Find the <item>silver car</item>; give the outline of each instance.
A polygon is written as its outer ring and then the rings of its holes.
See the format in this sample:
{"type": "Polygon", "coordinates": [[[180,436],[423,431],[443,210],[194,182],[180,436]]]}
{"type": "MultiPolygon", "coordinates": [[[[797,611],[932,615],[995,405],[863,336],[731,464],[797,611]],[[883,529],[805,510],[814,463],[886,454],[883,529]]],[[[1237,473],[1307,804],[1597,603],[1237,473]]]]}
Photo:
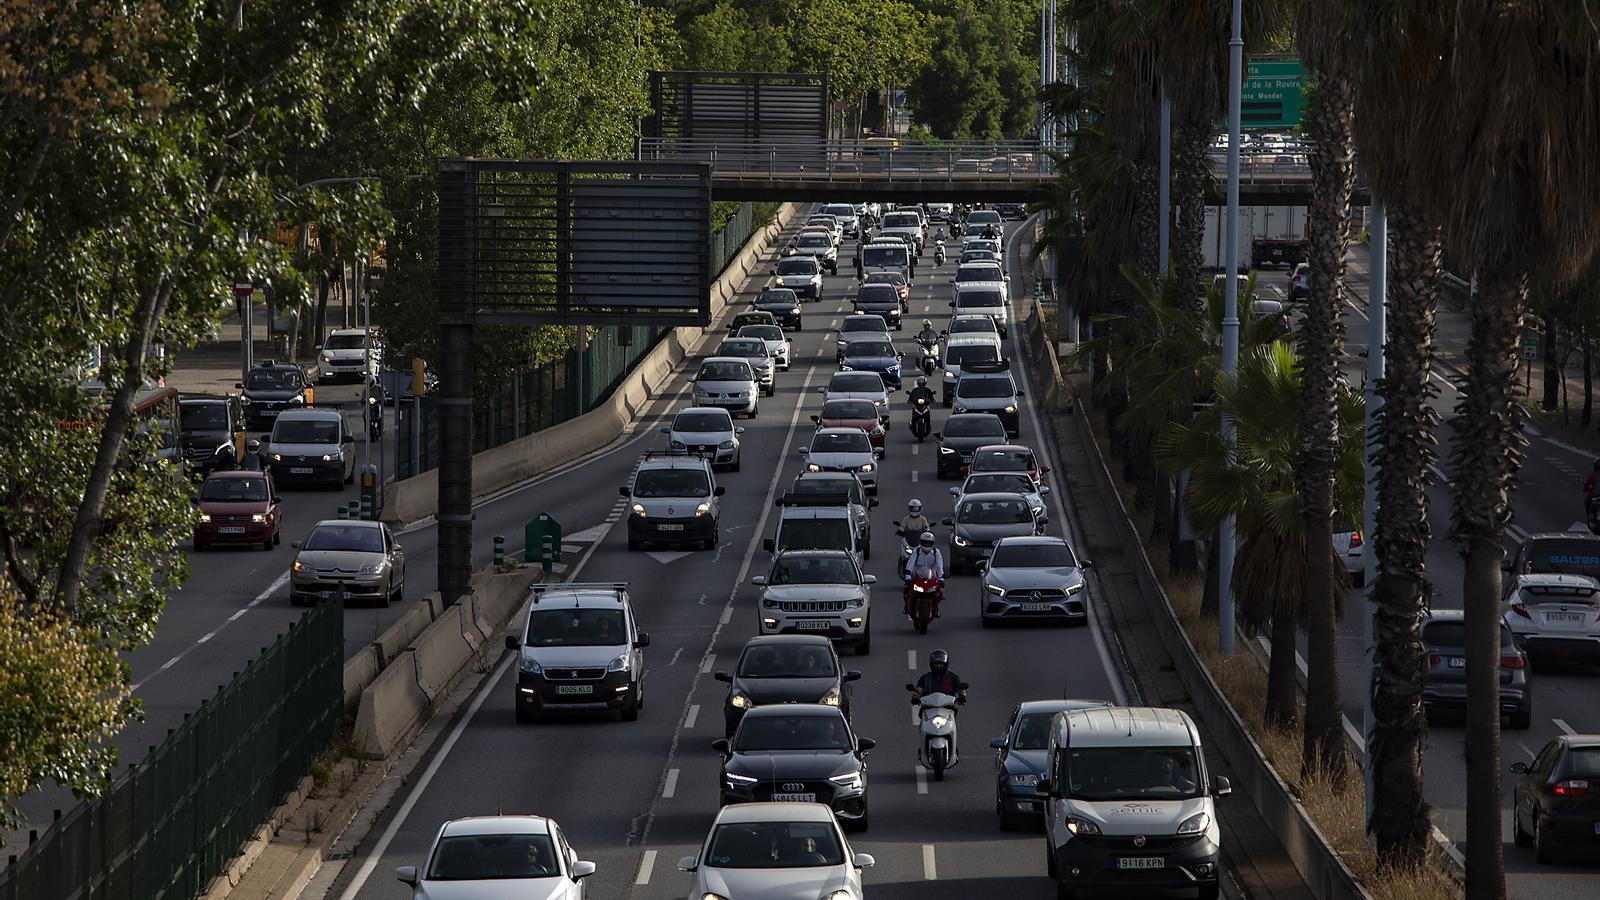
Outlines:
{"type": "Polygon", "coordinates": [[[741,462],[741,446],[740,437],[746,429],[734,425],[728,410],[709,407],[691,407],[678,412],[670,426],[661,428],[661,432],[669,436],[669,450],[677,452],[699,452],[716,466],[722,466],[734,471],[739,471],[741,462]]]}
{"type": "Polygon", "coordinates": [[[719,357],[735,357],[747,359],[763,391],[769,396],[775,395],[775,371],[777,367],[765,341],[759,338],[734,337],[725,339],[720,342],[713,355],[719,357]]]}
{"type": "Polygon", "coordinates": [[[836,361],[842,360],[847,345],[855,340],[872,339],[891,340],[888,325],[883,316],[872,314],[855,314],[844,318],[838,331],[836,361]]]}
{"type": "Polygon", "coordinates": [[[480,900],[581,900],[587,896],[583,880],[595,873],[596,863],[579,859],[555,821],[541,816],[502,815],[464,818],[446,821],[437,834],[423,867],[403,866],[396,869],[397,878],[412,888],[415,900],[471,897],[480,900]]]}
{"type": "Polygon", "coordinates": [[[890,414],[887,389],[882,380],[876,373],[866,372],[841,371],[833,374],[826,386],[817,386],[816,390],[824,395],[824,402],[841,399],[853,399],[870,400],[876,404],[880,420],[886,429],[889,427],[890,414]]]}
{"type": "Polygon", "coordinates": [[[872,855],[854,852],[831,808],[823,803],[781,801],[734,804],[721,808],[698,854],[682,858],[677,867],[696,876],[688,897],[761,898],[768,900],[837,900],[863,897],[861,871],[876,864],[872,855]]]}
{"type": "Polygon", "coordinates": [[[820,298],[823,283],[822,266],[816,257],[805,255],[793,255],[779,260],[773,271],[773,280],[770,286],[792,289],[801,297],[820,298]]]}
{"type": "Polygon", "coordinates": [[[309,605],[342,593],[349,602],[361,599],[376,601],[385,607],[403,597],[405,576],[404,552],[386,523],[362,520],[331,519],[319,522],[303,542],[294,542],[290,545],[298,551],[290,566],[290,597],[292,605],[309,605]]]}
{"type": "Polygon", "coordinates": [[[1050,536],[1005,537],[996,542],[990,559],[983,567],[979,596],[980,616],[985,628],[1003,619],[1054,619],[1076,624],[1087,624],[1087,597],[1084,571],[1093,564],[1078,558],[1064,539],[1050,536]]]}
{"type": "Polygon", "coordinates": [[[724,408],[734,415],[743,414],[753,419],[757,416],[760,390],[755,374],[748,361],[742,358],[712,356],[703,361],[693,383],[694,405],[699,406],[724,408]]]}
{"type": "Polygon", "coordinates": [[[964,495],[971,493],[1016,493],[1024,498],[1039,521],[1048,521],[1048,515],[1043,495],[1050,493],[1050,486],[1037,486],[1025,472],[982,472],[969,474],[959,487],[950,487],[949,492],[953,499],[952,510],[959,508],[964,495]]]}
{"type": "Polygon", "coordinates": [[[792,341],[787,338],[782,328],[776,325],[745,325],[738,330],[736,338],[756,338],[764,341],[770,355],[779,369],[787,371],[791,367],[792,355],[792,341]]]}
{"type": "Polygon", "coordinates": [[[819,428],[813,435],[810,446],[799,450],[799,454],[807,459],[806,471],[817,472],[837,471],[854,473],[871,494],[877,494],[878,461],[882,453],[873,447],[867,434],[856,428],[819,428]]]}

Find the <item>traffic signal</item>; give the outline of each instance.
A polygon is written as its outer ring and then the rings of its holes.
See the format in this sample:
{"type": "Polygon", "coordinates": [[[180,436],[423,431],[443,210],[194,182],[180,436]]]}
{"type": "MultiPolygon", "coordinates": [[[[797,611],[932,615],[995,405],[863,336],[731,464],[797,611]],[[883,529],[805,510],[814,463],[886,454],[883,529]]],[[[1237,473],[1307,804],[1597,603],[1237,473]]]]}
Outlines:
{"type": "Polygon", "coordinates": [[[413,358],[412,363],[412,373],[411,392],[414,397],[423,397],[426,392],[426,381],[425,377],[426,367],[425,359],[413,358]]]}

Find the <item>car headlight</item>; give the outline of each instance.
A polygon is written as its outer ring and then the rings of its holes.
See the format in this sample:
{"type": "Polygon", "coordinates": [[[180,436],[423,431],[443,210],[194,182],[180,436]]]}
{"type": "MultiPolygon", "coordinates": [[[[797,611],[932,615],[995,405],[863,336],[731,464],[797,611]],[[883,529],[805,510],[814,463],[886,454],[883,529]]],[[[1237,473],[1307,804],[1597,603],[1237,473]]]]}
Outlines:
{"type": "Polygon", "coordinates": [[[939,446],[939,453],[942,455],[953,455],[956,451],[950,448],[943,446],[939,446]]]}
{"type": "Polygon", "coordinates": [[[901,370],[901,365],[897,363],[895,364],[891,364],[888,368],[888,372],[897,372],[901,370]]]}
{"type": "Polygon", "coordinates": [[[1030,506],[1031,513],[1036,517],[1042,516],[1045,512],[1045,508],[1041,506],[1034,507],[1030,506]]]}
{"type": "Polygon", "coordinates": [[[1017,411],[1017,407],[1013,404],[1014,405],[1009,405],[1004,408],[1003,412],[1007,414],[1012,414],[1017,411]]]}
{"type": "Polygon", "coordinates": [[[320,356],[321,361],[325,363],[332,363],[332,358],[330,354],[324,351],[320,356]]]}
{"type": "Polygon", "coordinates": [[[337,454],[323,454],[321,458],[324,461],[332,461],[337,458],[337,454]]]}
{"type": "Polygon", "coordinates": [[[284,457],[280,454],[273,454],[272,458],[274,462],[282,462],[284,457]]]}
{"type": "Polygon", "coordinates": [[[731,440],[727,440],[719,443],[719,449],[730,450],[734,448],[734,442],[731,440]]]}
{"type": "Polygon", "coordinates": [[[948,724],[949,720],[947,716],[940,715],[936,715],[931,718],[931,724],[937,728],[941,728],[948,724]]]}
{"type": "Polygon", "coordinates": [[[710,508],[709,502],[703,502],[697,505],[695,516],[699,517],[709,512],[710,508]]]}
{"type": "Polygon", "coordinates": [[[765,608],[774,609],[778,608],[780,602],[770,597],[763,597],[762,604],[765,608]]]}
{"type": "Polygon", "coordinates": [[[519,658],[519,670],[525,673],[538,675],[542,673],[542,667],[536,659],[524,656],[519,658]]]}
{"type": "Polygon", "coordinates": [[[730,705],[737,709],[747,709],[751,708],[755,705],[746,694],[735,691],[730,698],[730,705]]]}
{"type": "Polygon", "coordinates": [[[678,440],[671,440],[669,447],[673,450],[685,450],[687,445],[683,442],[678,440]]]}
{"type": "Polygon", "coordinates": [[[970,411],[962,405],[956,404],[953,409],[953,413],[958,414],[964,414],[970,411]]]}
{"type": "Polygon", "coordinates": [[[623,652],[609,662],[607,666],[607,672],[619,672],[626,671],[629,666],[630,654],[627,652],[623,652]]]}
{"type": "Polygon", "coordinates": [[[241,395],[240,400],[242,406],[247,406],[252,405],[252,400],[247,396],[241,395]]]}
{"type": "Polygon", "coordinates": [[[1082,592],[1085,587],[1085,583],[1081,582],[1070,586],[1066,589],[1066,594],[1069,596],[1082,592]]]}
{"type": "MultiPolygon", "coordinates": [[[[256,513],[251,515],[251,521],[258,524],[265,523],[267,518],[264,513],[256,513]]],[[[203,521],[209,521],[209,516],[203,514],[203,521]]]]}
{"type": "Polygon", "coordinates": [[[829,781],[832,783],[848,789],[859,789],[862,782],[861,776],[859,772],[853,772],[834,776],[830,776],[829,781]]]}
{"type": "MultiPolygon", "coordinates": [[[[755,784],[758,780],[757,778],[731,773],[725,773],[725,778],[730,787],[744,787],[755,784]]],[[[718,896],[709,894],[706,896],[718,896]]]]}
{"type": "Polygon", "coordinates": [[[850,364],[844,362],[841,366],[841,371],[853,371],[854,367],[850,364]]]}
{"type": "Polygon", "coordinates": [[[845,607],[848,609],[853,609],[862,608],[864,605],[864,600],[859,597],[853,597],[845,600],[845,607]]]}
{"type": "Polygon", "coordinates": [[[816,464],[807,464],[807,471],[812,472],[818,472],[822,471],[821,467],[816,464]]]}
{"type": "Polygon", "coordinates": [[[945,381],[949,381],[952,382],[956,380],[956,375],[950,371],[946,370],[943,377],[945,381]]]}
{"type": "MultiPolygon", "coordinates": [[[[843,349],[846,345],[846,341],[840,340],[836,342],[838,348],[843,349]]],[[[797,313],[799,308],[796,308],[797,313]]]]}
{"type": "Polygon", "coordinates": [[[1177,835],[1197,834],[1203,832],[1209,827],[1210,821],[1209,816],[1203,811],[1190,817],[1180,824],[1177,830],[1177,835]]]}
{"type": "Polygon", "coordinates": [[[212,517],[207,513],[201,512],[199,516],[199,521],[202,523],[209,523],[212,521],[212,517]]]}
{"type": "Polygon", "coordinates": [[[869,473],[875,471],[875,465],[872,463],[867,463],[859,466],[859,471],[869,473]]]}
{"type": "Polygon", "coordinates": [[[1038,781],[1038,776],[1034,774],[1017,774],[1007,776],[1007,783],[1014,786],[1018,786],[1035,787],[1038,781]]]}
{"type": "Polygon", "coordinates": [[[988,593],[997,596],[1003,596],[1006,591],[1004,589],[996,585],[990,584],[985,584],[984,587],[988,593]]]}
{"type": "Polygon", "coordinates": [[[796,306],[791,309],[791,314],[799,315],[801,311],[800,307],[796,306]]]}
{"type": "Polygon", "coordinates": [[[711,892],[705,892],[699,900],[729,900],[722,895],[711,892]]]}
{"type": "Polygon", "coordinates": [[[840,706],[841,702],[841,695],[838,688],[832,688],[821,698],[820,703],[825,705],[836,706],[840,706]]]}
{"type": "Polygon", "coordinates": [[[1081,818],[1073,816],[1068,816],[1065,825],[1072,835],[1091,834],[1097,835],[1101,833],[1100,828],[1094,822],[1081,818]]]}
{"type": "Polygon", "coordinates": [[[637,516],[644,517],[646,516],[646,511],[643,505],[638,503],[634,503],[631,508],[632,513],[637,516]]]}
{"type": "Polygon", "coordinates": [[[368,576],[372,576],[380,574],[384,567],[383,563],[364,565],[358,571],[358,575],[368,576]]]}
{"type": "Polygon", "coordinates": [[[955,535],[952,540],[955,546],[962,547],[969,546],[970,541],[959,535],[955,535]]]}
{"type": "Polygon", "coordinates": [[[301,395],[297,395],[289,399],[288,403],[291,405],[304,405],[304,397],[302,393],[301,395]]]}

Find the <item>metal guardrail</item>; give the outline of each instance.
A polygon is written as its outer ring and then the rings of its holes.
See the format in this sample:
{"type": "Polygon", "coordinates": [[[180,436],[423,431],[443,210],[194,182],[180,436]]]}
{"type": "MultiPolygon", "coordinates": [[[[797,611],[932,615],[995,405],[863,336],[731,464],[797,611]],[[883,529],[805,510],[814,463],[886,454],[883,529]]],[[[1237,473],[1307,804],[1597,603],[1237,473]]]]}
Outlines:
{"type": "Polygon", "coordinates": [[[734,143],[718,141],[641,138],[638,150],[641,159],[693,160],[710,162],[717,177],[745,175],[821,181],[846,180],[866,176],[891,180],[925,180],[931,178],[947,178],[952,180],[1036,182],[1054,176],[1055,162],[1034,142],[968,142],[932,144],[904,143],[894,147],[862,141],[832,141],[809,143],[734,143]]]}

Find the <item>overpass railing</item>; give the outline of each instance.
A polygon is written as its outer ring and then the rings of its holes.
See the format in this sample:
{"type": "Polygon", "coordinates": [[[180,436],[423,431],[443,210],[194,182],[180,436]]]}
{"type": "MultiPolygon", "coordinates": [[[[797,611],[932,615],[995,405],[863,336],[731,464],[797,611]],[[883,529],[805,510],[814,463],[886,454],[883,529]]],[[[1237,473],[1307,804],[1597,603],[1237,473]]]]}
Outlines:
{"type": "Polygon", "coordinates": [[[851,180],[860,178],[918,180],[934,178],[988,182],[1035,182],[1054,175],[1054,163],[1037,141],[997,142],[901,143],[896,147],[864,141],[842,141],[766,143],[738,143],[684,139],[640,138],[638,152],[641,159],[697,160],[711,162],[715,176],[744,175],[806,180],[851,180]]]}

